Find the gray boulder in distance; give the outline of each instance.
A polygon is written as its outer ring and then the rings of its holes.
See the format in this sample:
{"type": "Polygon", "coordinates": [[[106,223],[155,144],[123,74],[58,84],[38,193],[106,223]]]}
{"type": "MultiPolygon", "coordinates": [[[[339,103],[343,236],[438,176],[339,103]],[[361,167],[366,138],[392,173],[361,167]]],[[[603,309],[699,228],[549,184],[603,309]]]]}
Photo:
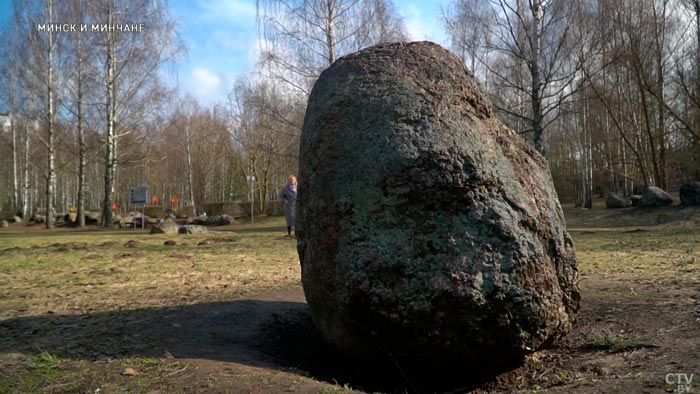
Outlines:
{"type": "Polygon", "coordinates": [[[662,207],[669,206],[673,204],[673,200],[672,196],[665,191],[657,187],[653,186],[648,186],[643,190],[642,197],[639,203],[639,207],[649,208],[652,207],[662,207]]]}
{"type": "Polygon", "coordinates": [[[234,223],[234,218],[228,215],[224,214],[222,215],[215,215],[207,218],[205,223],[208,225],[214,225],[218,226],[229,225],[234,223]]]}
{"type": "Polygon", "coordinates": [[[700,182],[693,182],[684,184],[680,187],[679,192],[681,204],[686,205],[700,205],[700,182]]]}
{"type": "Polygon", "coordinates": [[[188,221],[188,223],[198,225],[206,225],[208,217],[207,217],[206,213],[203,214],[198,216],[188,221]]]}
{"type": "Polygon", "coordinates": [[[120,228],[130,226],[133,222],[133,216],[124,216],[126,217],[122,217],[120,221],[118,223],[120,228]]]}
{"type": "Polygon", "coordinates": [[[177,234],[179,230],[180,226],[174,219],[166,219],[161,222],[156,224],[151,227],[150,234],[177,234]]]}
{"type": "Polygon", "coordinates": [[[392,355],[398,360],[420,360],[428,364],[461,365],[460,361],[489,364],[513,362],[569,332],[579,306],[578,269],[573,246],[545,158],[497,119],[486,95],[458,56],[431,42],[380,44],[340,58],[320,75],[310,95],[301,138],[298,207],[298,243],[304,292],[315,324],[326,339],[344,352],[368,356],[392,355]]]}
{"type": "Polygon", "coordinates": [[[6,220],[2,220],[0,223],[0,228],[5,228],[9,227],[9,222],[6,220]]]}
{"type": "Polygon", "coordinates": [[[638,207],[641,201],[642,197],[641,195],[634,195],[630,196],[631,205],[634,207],[638,207]]]}
{"type": "Polygon", "coordinates": [[[95,224],[100,222],[102,214],[100,212],[92,211],[87,211],[85,214],[85,220],[86,224],[95,224]]]}
{"type": "Polygon", "coordinates": [[[198,225],[184,225],[179,227],[178,233],[181,234],[196,234],[207,233],[208,229],[204,226],[198,225]]]}
{"type": "Polygon", "coordinates": [[[607,195],[605,202],[607,208],[610,209],[626,208],[632,206],[631,200],[612,192],[607,195]]]}
{"type": "Polygon", "coordinates": [[[22,222],[22,218],[18,216],[13,216],[11,220],[11,222],[18,223],[22,222]]]}
{"type": "Polygon", "coordinates": [[[35,215],[34,216],[33,221],[38,224],[45,223],[46,221],[46,217],[45,215],[37,214],[35,215]]]}

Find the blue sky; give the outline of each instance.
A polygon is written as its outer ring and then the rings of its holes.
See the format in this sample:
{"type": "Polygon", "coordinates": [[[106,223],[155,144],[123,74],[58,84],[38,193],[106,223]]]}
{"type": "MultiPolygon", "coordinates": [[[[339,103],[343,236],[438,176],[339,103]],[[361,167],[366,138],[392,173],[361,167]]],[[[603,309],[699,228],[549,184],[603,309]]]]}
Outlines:
{"type": "MultiPolygon", "coordinates": [[[[257,29],[255,19],[255,0],[170,0],[171,12],[178,22],[181,37],[187,47],[187,56],[177,62],[177,79],[171,77],[171,82],[177,84],[180,91],[190,93],[204,105],[224,101],[236,78],[254,71],[259,47],[257,29]]],[[[446,5],[448,0],[395,0],[396,5],[403,18],[411,40],[430,40],[446,45],[447,40],[439,22],[440,7],[446,5]]],[[[0,0],[0,24],[4,24],[10,12],[10,0],[0,0]]]]}

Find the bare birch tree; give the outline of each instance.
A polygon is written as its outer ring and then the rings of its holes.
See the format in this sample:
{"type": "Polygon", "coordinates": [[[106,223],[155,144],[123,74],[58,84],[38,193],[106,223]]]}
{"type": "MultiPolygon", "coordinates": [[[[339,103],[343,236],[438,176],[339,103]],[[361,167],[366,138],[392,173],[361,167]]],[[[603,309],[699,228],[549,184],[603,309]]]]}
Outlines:
{"type": "Polygon", "coordinates": [[[578,77],[580,53],[588,40],[583,29],[577,29],[576,20],[583,11],[585,2],[572,2],[564,0],[491,0],[486,3],[475,0],[462,0],[452,3],[451,11],[443,15],[443,21],[454,44],[485,67],[493,81],[493,89],[498,90],[500,99],[493,102],[505,117],[524,122],[528,125],[521,132],[531,134],[534,146],[542,153],[545,149],[544,130],[555,121],[561,104],[574,93],[575,81],[578,77]],[[473,25],[466,21],[477,23],[482,32],[475,31],[473,25]]]}
{"type": "Polygon", "coordinates": [[[22,31],[20,36],[26,38],[29,49],[25,65],[30,72],[26,77],[28,85],[32,95],[43,104],[43,133],[38,139],[42,142],[46,150],[45,189],[44,208],[46,212],[46,229],[54,229],[55,214],[54,205],[56,181],[55,156],[55,126],[57,110],[56,99],[56,61],[58,49],[58,41],[52,25],[55,21],[56,7],[53,0],[32,1],[28,0],[18,0],[13,3],[16,18],[22,31]],[[41,26],[46,26],[42,30],[41,26]]]}
{"type": "Polygon", "coordinates": [[[108,26],[142,24],[143,28],[138,31],[126,32],[108,28],[97,41],[101,52],[99,56],[103,69],[105,129],[104,155],[105,161],[103,211],[103,227],[113,227],[112,208],[119,155],[119,141],[129,135],[135,132],[142,118],[149,115],[153,108],[162,104],[165,97],[164,88],[159,81],[158,73],[160,69],[171,61],[183,50],[174,33],[174,22],[168,13],[166,2],[146,0],[103,0],[90,4],[97,19],[108,26]]]}
{"type": "MultiPolygon", "coordinates": [[[[85,194],[86,185],[87,157],[86,124],[87,112],[95,107],[88,102],[89,91],[94,91],[96,75],[94,52],[90,50],[91,43],[88,36],[80,30],[69,35],[65,45],[66,66],[63,71],[63,76],[65,92],[65,107],[72,116],[72,122],[76,130],[77,160],[77,190],[76,203],[78,223],[80,227],[85,227],[86,192],[85,194]]],[[[74,20],[87,23],[89,16],[85,0],[72,0],[63,3],[63,11],[65,20],[74,20]]]]}
{"type": "Polygon", "coordinates": [[[451,40],[451,48],[461,57],[463,62],[468,66],[474,74],[479,76],[487,84],[489,77],[482,63],[487,61],[489,48],[492,46],[490,32],[493,24],[491,8],[489,3],[485,1],[463,0],[456,0],[442,10],[441,20],[451,40]]]}
{"type": "Polygon", "coordinates": [[[308,96],[311,86],[322,70],[328,67],[340,56],[377,43],[405,40],[406,35],[404,26],[391,0],[257,0],[259,23],[261,27],[261,36],[269,46],[262,51],[262,62],[267,64],[272,77],[283,81],[301,92],[304,97],[308,96]]]}

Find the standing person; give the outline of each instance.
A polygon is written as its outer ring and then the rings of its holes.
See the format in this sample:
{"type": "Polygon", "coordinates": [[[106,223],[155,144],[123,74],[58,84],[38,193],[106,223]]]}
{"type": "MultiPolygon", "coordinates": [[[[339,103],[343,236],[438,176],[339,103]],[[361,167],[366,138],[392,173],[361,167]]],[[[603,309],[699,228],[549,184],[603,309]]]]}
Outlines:
{"type": "Polygon", "coordinates": [[[285,206],[285,214],[288,232],[288,236],[291,237],[292,228],[294,228],[296,234],[295,222],[297,191],[297,178],[293,175],[288,176],[288,183],[282,190],[280,194],[280,199],[284,202],[285,206]]]}

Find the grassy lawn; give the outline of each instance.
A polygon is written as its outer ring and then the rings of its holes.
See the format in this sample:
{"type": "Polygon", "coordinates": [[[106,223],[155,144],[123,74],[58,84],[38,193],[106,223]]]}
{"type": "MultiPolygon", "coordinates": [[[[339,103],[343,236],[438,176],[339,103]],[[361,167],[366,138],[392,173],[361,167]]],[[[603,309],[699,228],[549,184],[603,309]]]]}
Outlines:
{"type": "Polygon", "coordinates": [[[581,273],[584,278],[604,278],[614,280],[623,280],[640,281],[663,284],[700,283],[700,238],[695,227],[679,226],[656,226],[651,228],[623,229],[598,228],[594,231],[572,231],[580,264],[581,273]]]}
{"type": "MultiPolygon", "coordinates": [[[[269,326],[307,314],[300,285],[300,271],[295,240],[285,237],[284,218],[266,218],[252,226],[243,224],[216,228],[204,235],[150,235],[141,230],[44,230],[17,226],[0,231],[0,393],[233,393],[244,392],[353,393],[346,381],[317,380],[307,371],[292,368],[279,360],[259,356],[268,349],[258,343],[277,335],[269,326]],[[177,245],[164,245],[171,239],[177,245]]],[[[563,347],[535,354],[513,379],[475,392],[520,392],[603,392],[611,388],[627,393],[664,388],[662,371],[693,373],[699,362],[693,350],[700,344],[700,314],[694,324],[693,298],[700,286],[700,239],[694,219],[659,223],[659,213],[650,218],[642,215],[621,224],[609,211],[567,211],[567,218],[580,263],[583,304],[578,325],[563,347]]]]}
{"type": "MultiPolygon", "coordinates": [[[[221,227],[202,235],[150,235],[144,230],[59,230],[52,232],[14,228],[0,235],[0,393],[72,392],[150,392],[161,389],[165,392],[206,392],[213,380],[196,368],[168,354],[168,338],[159,336],[158,322],[192,305],[214,305],[251,297],[257,294],[300,286],[300,269],[294,240],[285,237],[284,218],[264,218],[254,226],[240,225],[221,227]],[[177,377],[196,370],[200,379],[192,384],[178,385],[177,377]],[[168,240],[176,241],[174,246],[163,245],[168,240]]],[[[173,322],[170,327],[188,324],[173,322]]]]}
{"type": "Polygon", "coordinates": [[[0,268],[0,319],[30,315],[53,314],[82,314],[95,311],[107,311],[169,305],[178,305],[235,299],[266,289],[288,286],[299,283],[300,273],[295,241],[284,238],[283,219],[271,217],[253,228],[243,225],[202,235],[150,235],[142,230],[90,231],[59,231],[46,234],[42,232],[10,233],[0,234],[0,250],[3,256],[0,268]],[[175,240],[176,246],[163,245],[166,240],[175,240]]]}

